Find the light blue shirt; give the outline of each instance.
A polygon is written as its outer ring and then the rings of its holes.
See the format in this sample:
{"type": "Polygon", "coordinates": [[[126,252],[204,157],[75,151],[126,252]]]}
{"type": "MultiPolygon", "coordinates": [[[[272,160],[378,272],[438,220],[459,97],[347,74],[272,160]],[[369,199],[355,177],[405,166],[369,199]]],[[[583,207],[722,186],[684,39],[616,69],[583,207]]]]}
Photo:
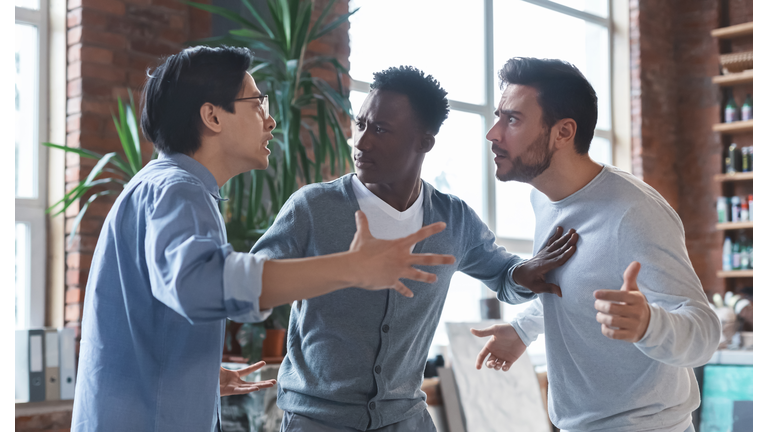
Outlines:
{"type": "Polygon", "coordinates": [[[94,252],[85,295],[79,363],[71,431],[96,431],[125,432],[213,431],[219,420],[219,373],[224,339],[225,317],[240,321],[261,321],[271,312],[259,310],[263,260],[248,254],[234,252],[227,242],[226,229],[216,203],[221,199],[215,177],[202,165],[184,154],[172,154],[152,161],[131,180],[117,199],[106,218],[94,252]]]}

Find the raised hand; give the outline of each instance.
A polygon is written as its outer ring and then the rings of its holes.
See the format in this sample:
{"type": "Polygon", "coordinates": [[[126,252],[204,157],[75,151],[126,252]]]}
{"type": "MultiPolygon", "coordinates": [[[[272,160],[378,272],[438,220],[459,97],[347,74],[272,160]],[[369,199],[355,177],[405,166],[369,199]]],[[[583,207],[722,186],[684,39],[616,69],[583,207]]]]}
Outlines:
{"type": "Polygon", "coordinates": [[[411,254],[412,246],[422,240],[443,230],[447,226],[443,221],[429,225],[406,237],[394,240],[384,240],[376,239],[371,235],[366,217],[362,211],[357,211],[355,215],[356,219],[357,231],[349,250],[356,255],[357,282],[355,286],[370,290],[393,288],[406,297],[413,297],[413,292],[404,285],[399,279],[409,279],[433,284],[437,279],[436,275],[416,269],[413,265],[431,266],[455,263],[455,258],[451,255],[429,254],[411,254]]]}
{"type": "Polygon", "coordinates": [[[553,293],[562,298],[562,292],[558,285],[546,282],[546,274],[551,270],[564,264],[576,252],[576,243],[579,237],[575,230],[571,229],[564,235],[561,236],[564,228],[558,226],[554,234],[548,241],[545,247],[540,250],[533,258],[524,262],[514,269],[513,278],[516,283],[525,287],[535,293],[553,293]]]}
{"type": "Polygon", "coordinates": [[[650,319],[650,308],[646,298],[639,290],[637,283],[637,277],[641,268],[640,263],[635,261],[628,266],[624,273],[624,282],[620,290],[598,290],[594,292],[595,300],[595,308],[598,312],[596,318],[598,322],[602,324],[601,331],[608,338],[634,343],[642,339],[646,333],[650,319]]]}
{"type": "Polygon", "coordinates": [[[481,337],[491,337],[485,345],[478,355],[476,362],[476,368],[480,370],[484,361],[488,368],[499,370],[508,371],[512,364],[523,354],[527,347],[521,339],[514,328],[511,324],[499,324],[480,330],[474,329],[469,329],[474,336],[481,337]]]}
{"type": "Polygon", "coordinates": [[[266,363],[262,361],[240,370],[231,370],[221,367],[220,372],[220,396],[226,396],[251,393],[266,388],[272,387],[277,383],[274,379],[265,381],[253,382],[243,381],[241,378],[263,367],[266,363]]]}

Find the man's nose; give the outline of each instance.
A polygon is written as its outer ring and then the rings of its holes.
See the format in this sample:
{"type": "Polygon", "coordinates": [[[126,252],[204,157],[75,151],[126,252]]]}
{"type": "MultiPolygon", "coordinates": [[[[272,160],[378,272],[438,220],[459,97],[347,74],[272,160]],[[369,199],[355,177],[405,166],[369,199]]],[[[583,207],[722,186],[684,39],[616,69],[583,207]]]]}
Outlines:
{"type": "Polygon", "coordinates": [[[274,118],[270,115],[265,123],[265,127],[266,126],[268,131],[272,131],[276,126],[276,122],[274,118]]]}
{"type": "Polygon", "coordinates": [[[366,131],[356,131],[354,134],[354,148],[361,150],[368,150],[371,148],[369,139],[366,131]]]}
{"type": "Polygon", "coordinates": [[[496,121],[486,135],[486,139],[489,141],[494,142],[498,141],[498,136],[497,127],[499,123],[500,122],[496,121]]]}

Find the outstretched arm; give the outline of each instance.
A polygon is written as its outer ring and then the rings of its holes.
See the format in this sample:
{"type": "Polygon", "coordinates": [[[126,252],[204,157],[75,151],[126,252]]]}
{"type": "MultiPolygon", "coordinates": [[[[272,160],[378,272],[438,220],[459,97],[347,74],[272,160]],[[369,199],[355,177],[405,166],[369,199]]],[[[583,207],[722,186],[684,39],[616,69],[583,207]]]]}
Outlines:
{"type": "Polygon", "coordinates": [[[403,238],[394,240],[382,240],[374,238],[369,231],[367,219],[362,211],[356,211],[357,231],[348,252],[315,257],[265,261],[264,266],[260,304],[262,308],[269,308],[297,300],[315,297],[340,289],[352,286],[370,290],[376,290],[392,288],[408,298],[414,295],[399,279],[409,279],[430,283],[435,282],[437,278],[434,274],[415,269],[414,265],[434,266],[453,263],[456,259],[450,255],[426,254],[413,254],[410,249],[414,244],[445,229],[445,223],[439,222],[422,228],[415,233],[403,238]]]}

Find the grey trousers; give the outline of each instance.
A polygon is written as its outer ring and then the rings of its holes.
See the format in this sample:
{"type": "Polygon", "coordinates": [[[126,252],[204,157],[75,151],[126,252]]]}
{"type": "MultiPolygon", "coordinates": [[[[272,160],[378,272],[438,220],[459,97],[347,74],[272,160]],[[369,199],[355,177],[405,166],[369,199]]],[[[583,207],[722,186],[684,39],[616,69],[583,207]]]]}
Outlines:
{"type": "MultiPolygon", "coordinates": [[[[314,420],[308,417],[292,413],[285,411],[283,417],[280,432],[357,432],[357,430],[349,427],[331,425],[314,420]]],[[[420,414],[409,418],[400,422],[370,431],[379,432],[437,432],[433,420],[426,409],[420,414]]]]}

